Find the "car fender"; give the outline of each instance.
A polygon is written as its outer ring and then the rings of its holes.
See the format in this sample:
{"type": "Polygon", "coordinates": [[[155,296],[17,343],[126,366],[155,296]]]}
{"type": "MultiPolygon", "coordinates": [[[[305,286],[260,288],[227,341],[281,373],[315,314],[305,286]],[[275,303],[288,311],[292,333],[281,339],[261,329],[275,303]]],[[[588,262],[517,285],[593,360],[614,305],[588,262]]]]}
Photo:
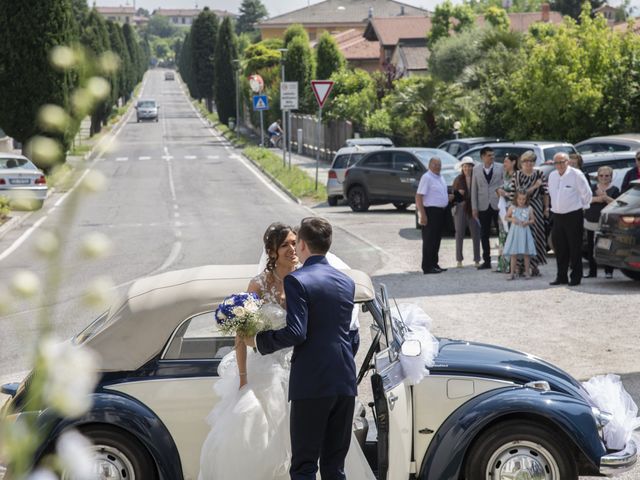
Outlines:
{"type": "Polygon", "coordinates": [[[606,453],[605,447],[598,433],[591,407],[582,400],[559,392],[543,391],[520,387],[510,387],[502,389],[494,390],[478,396],[463,405],[451,414],[436,432],[423,460],[418,478],[425,480],[435,478],[457,480],[461,473],[466,453],[473,441],[485,428],[502,419],[513,418],[521,415],[530,418],[538,417],[543,421],[553,424],[565,434],[594,466],[597,472],[600,457],[606,453]]]}
{"type": "Polygon", "coordinates": [[[147,407],[138,401],[124,394],[97,392],[92,395],[92,405],[91,410],[80,418],[72,419],[65,418],[53,420],[53,413],[46,411],[42,412],[40,416],[48,425],[50,429],[47,437],[39,449],[36,458],[40,458],[44,452],[50,451],[56,438],[65,430],[71,428],[80,428],[84,425],[93,425],[100,424],[121,429],[136,438],[147,450],[155,462],[160,479],[173,480],[183,479],[180,457],[177,448],[171,435],[160,419],[147,407]]]}

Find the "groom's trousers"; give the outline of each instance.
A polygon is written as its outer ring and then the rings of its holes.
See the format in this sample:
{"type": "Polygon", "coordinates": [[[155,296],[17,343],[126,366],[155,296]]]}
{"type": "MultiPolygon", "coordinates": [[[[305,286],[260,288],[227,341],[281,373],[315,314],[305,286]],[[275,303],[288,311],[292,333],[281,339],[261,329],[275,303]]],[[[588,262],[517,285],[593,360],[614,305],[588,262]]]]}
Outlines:
{"type": "Polygon", "coordinates": [[[334,396],[320,398],[297,400],[291,400],[290,427],[292,454],[292,462],[290,470],[291,480],[316,480],[319,458],[320,472],[322,480],[345,480],[344,465],[346,455],[348,451],[352,435],[352,427],[355,397],[351,396],[334,396]]]}

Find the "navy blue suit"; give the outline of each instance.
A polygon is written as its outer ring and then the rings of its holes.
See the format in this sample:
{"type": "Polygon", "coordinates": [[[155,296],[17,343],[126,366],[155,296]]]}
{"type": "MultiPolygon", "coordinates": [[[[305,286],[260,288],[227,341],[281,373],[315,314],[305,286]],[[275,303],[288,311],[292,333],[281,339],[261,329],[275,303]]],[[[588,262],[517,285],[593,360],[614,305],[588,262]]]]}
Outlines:
{"type": "Polygon", "coordinates": [[[287,324],[283,329],[261,332],[256,337],[256,347],[261,354],[268,354],[280,349],[294,346],[289,386],[289,398],[291,402],[291,434],[292,452],[291,479],[296,480],[315,480],[319,456],[322,480],[344,480],[344,459],[349,447],[356,388],[356,371],[349,331],[355,288],[354,282],[345,274],[330,266],[323,255],[314,255],[307,259],[303,267],[284,277],[284,286],[287,308],[287,324]]]}

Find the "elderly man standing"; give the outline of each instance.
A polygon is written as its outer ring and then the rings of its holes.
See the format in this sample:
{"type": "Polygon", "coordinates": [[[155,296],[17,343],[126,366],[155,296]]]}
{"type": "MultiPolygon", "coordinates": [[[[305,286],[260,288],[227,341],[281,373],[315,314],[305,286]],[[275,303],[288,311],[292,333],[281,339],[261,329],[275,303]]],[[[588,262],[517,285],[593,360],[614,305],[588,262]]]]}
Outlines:
{"type": "Polygon", "coordinates": [[[440,174],[441,168],[441,159],[434,157],[429,160],[428,171],[421,177],[415,198],[419,224],[422,225],[422,270],[424,274],[436,274],[447,270],[438,265],[439,260],[438,256],[443,229],[446,221],[445,213],[449,200],[446,183],[440,174]]]}
{"type": "Polygon", "coordinates": [[[558,285],[567,284],[571,286],[579,285],[582,278],[582,266],[583,210],[589,208],[592,198],[591,189],[585,177],[581,171],[569,166],[569,156],[565,153],[557,153],[553,159],[555,170],[549,175],[548,187],[551,204],[551,210],[553,214],[552,240],[557,262],[557,272],[555,280],[549,285],[558,285]],[[571,269],[570,281],[568,277],[568,269],[570,265],[571,269]]]}
{"type": "Polygon", "coordinates": [[[471,186],[471,192],[472,214],[475,220],[479,221],[481,230],[481,241],[483,253],[483,262],[477,269],[491,269],[490,237],[491,225],[498,225],[499,197],[496,192],[503,186],[503,169],[502,165],[494,163],[494,152],[492,148],[486,146],[480,150],[481,164],[474,167],[471,186]]]}
{"type": "Polygon", "coordinates": [[[635,158],[636,164],[635,162],[635,167],[628,170],[623,179],[620,191],[623,193],[630,189],[632,185],[631,183],[632,181],[640,179],[640,150],[636,152],[635,158]]]}

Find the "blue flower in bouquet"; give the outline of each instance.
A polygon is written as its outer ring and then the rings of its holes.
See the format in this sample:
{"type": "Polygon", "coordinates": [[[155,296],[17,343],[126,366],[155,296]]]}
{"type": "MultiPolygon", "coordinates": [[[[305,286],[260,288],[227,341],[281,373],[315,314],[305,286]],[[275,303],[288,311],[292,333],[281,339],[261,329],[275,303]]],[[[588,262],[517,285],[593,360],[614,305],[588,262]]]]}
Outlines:
{"type": "Polygon", "coordinates": [[[264,321],[259,314],[259,310],[263,302],[256,293],[250,292],[241,292],[226,297],[216,310],[215,317],[221,332],[228,335],[235,334],[250,336],[264,329],[266,326],[264,321]]]}

